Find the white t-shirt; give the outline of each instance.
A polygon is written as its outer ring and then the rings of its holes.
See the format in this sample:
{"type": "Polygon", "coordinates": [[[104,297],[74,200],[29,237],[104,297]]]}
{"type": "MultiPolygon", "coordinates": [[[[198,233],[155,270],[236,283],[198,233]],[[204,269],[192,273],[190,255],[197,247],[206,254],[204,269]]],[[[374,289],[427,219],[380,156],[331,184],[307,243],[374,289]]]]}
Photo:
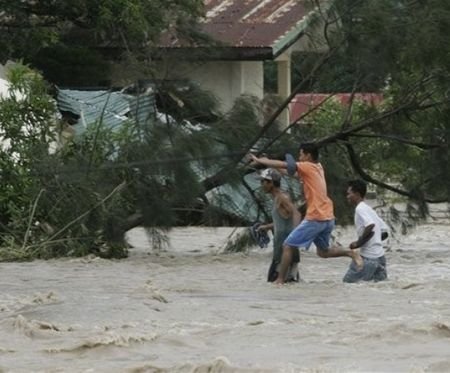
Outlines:
{"type": "Polygon", "coordinates": [[[387,225],[370,206],[363,201],[362,201],[356,206],[354,220],[358,237],[359,237],[363,234],[365,227],[371,224],[375,224],[373,230],[374,234],[373,237],[360,248],[360,253],[363,257],[370,258],[377,258],[384,255],[384,250],[381,239],[381,232],[387,229],[387,225]]]}

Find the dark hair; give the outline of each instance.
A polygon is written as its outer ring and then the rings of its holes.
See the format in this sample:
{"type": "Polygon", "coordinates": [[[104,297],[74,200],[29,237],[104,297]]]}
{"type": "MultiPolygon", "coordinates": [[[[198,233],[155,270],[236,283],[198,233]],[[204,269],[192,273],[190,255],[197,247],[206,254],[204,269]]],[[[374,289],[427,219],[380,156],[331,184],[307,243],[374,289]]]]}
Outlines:
{"type": "Polygon", "coordinates": [[[348,186],[352,189],[353,192],[359,193],[362,198],[364,198],[366,194],[367,190],[367,183],[362,180],[358,179],[356,180],[352,180],[348,182],[348,186]]]}
{"type": "Polygon", "coordinates": [[[273,185],[274,185],[274,186],[279,188],[281,185],[281,180],[271,180],[273,185]]]}
{"type": "Polygon", "coordinates": [[[303,153],[308,154],[310,154],[313,160],[316,161],[318,160],[319,156],[319,150],[317,146],[313,143],[304,143],[300,145],[299,150],[303,150],[303,153]]]}

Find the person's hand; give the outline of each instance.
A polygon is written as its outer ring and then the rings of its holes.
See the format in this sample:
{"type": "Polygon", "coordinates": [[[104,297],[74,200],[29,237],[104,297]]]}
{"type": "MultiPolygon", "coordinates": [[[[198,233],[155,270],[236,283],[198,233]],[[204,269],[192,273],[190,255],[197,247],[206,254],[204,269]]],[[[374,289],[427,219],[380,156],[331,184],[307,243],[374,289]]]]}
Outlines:
{"type": "Polygon", "coordinates": [[[256,230],[258,231],[262,230],[266,231],[270,228],[269,227],[268,225],[260,225],[256,230]]]}
{"type": "Polygon", "coordinates": [[[248,156],[250,166],[255,166],[259,164],[258,159],[259,158],[254,155],[255,154],[249,153],[248,156]]]}
{"type": "Polygon", "coordinates": [[[262,164],[263,162],[268,160],[268,158],[266,156],[258,157],[253,154],[250,153],[249,155],[251,160],[252,160],[252,164],[262,164]]]}
{"type": "Polygon", "coordinates": [[[367,226],[365,231],[362,236],[357,239],[359,240],[352,242],[349,246],[351,250],[356,249],[362,246],[363,245],[374,236],[374,232],[373,230],[374,224],[370,224],[372,225],[367,226]]]}

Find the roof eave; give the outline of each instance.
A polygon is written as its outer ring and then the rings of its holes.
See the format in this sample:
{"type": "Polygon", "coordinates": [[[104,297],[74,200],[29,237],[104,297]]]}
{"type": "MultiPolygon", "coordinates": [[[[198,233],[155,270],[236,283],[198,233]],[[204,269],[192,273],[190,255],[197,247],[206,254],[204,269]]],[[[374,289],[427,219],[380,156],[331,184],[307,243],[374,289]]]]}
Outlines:
{"type": "Polygon", "coordinates": [[[272,47],[274,58],[276,58],[284,52],[304,35],[306,30],[315,19],[319,16],[317,7],[304,17],[289,31],[273,43],[272,47]]]}
{"type": "Polygon", "coordinates": [[[201,60],[210,61],[254,61],[271,60],[275,59],[272,47],[193,47],[173,47],[169,48],[160,48],[170,56],[189,61],[197,61],[201,60]]]}

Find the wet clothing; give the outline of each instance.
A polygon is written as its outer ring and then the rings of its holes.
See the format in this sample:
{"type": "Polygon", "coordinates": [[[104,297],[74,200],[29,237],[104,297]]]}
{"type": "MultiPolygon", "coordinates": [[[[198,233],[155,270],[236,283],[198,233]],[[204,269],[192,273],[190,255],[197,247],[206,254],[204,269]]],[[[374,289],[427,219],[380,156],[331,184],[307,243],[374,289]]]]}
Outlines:
{"type": "Polygon", "coordinates": [[[349,283],[353,283],[361,281],[374,281],[376,282],[386,280],[387,278],[386,260],[385,256],[382,256],[378,258],[367,258],[363,257],[364,265],[362,270],[358,270],[358,269],[353,261],[350,265],[348,270],[343,279],[344,282],[349,283]]]}
{"type": "Polygon", "coordinates": [[[297,162],[297,172],[299,177],[303,183],[304,193],[307,205],[307,212],[305,218],[307,220],[315,220],[319,221],[334,220],[333,201],[327,196],[327,188],[323,168],[321,163],[306,162],[297,162]]]}
{"type": "Polygon", "coordinates": [[[303,181],[303,188],[307,206],[306,215],[302,223],[293,230],[286,239],[284,243],[291,247],[298,248],[302,247],[308,249],[313,242],[316,245],[317,249],[325,251],[329,249],[329,242],[334,225],[334,218],[333,203],[327,194],[327,188],[323,168],[320,163],[307,162],[297,162],[297,173],[301,181],[303,181]]]}
{"type": "Polygon", "coordinates": [[[375,210],[363,201],[358,203],[355,209],[354,221],[358,237],[362,236],[365,229],[369,224],[374,224],[373,230],[374,234],[371,239],[361,246],[360,251],[361,256],[368,258],[377,258],[384,255],[384,249],[382,243],[382,230],[387,226],[375,211],[375,210]]]}
{"type": "Polygon", "coordinates": [[[370,206],[363,201],[358,203],[355,209],[354,221],[358,237],[362,235],[367,226],[374,224],[373,230],[374,234],[371,239],[361,246],[360,251],[364,264],[362,269],[359,271],[354,262],[351,263],[348,270],[342,281],[351,283],[361,281],[382,281],[387,279],[387,274],[385,252],[382,243],[382,231],[387,230],[387,225],[370,206]]]}
{"type": "MultiPolygon", "coordinates": [[[[271,265],[268,272],[268,281],[272,282],[277,279],[283,251],[283,243],[286,238],[293,229],[293,218],[292,217],[285,218],[279,214],[277,207],[277,202],[275,198],[272,209],[273,230],[274,234],[273,239],[273,256],[271,265]]],[[[300,257],[298,249],[294,249],[293,256],[293,260],[288,272],[287,282],[292,281],[298,281],[298,264],[300,260],[300,257]]]]}
{"type": "Polygon", "coordinates": [[[332,231],[334,228],[335,224],[334,220],[320,221],[309,220],[305,219],[289,234],[284,243],[291,247],[304,248],[309,249],[312,242],[316,245],[317,249],[327,251],[329,248],[329,242],[332,231]]]}
{"type": "Polygon", "coordinates": [[[275,201],[274,200],[272,211],[273,229],[274,233],[273,240],[273,260],[277,263],[281,262],[283,247],[283,243],[286,238],[291,232],[293,228],[293,222],[292,217],[285,218],[279,214],[275,201]]]}

